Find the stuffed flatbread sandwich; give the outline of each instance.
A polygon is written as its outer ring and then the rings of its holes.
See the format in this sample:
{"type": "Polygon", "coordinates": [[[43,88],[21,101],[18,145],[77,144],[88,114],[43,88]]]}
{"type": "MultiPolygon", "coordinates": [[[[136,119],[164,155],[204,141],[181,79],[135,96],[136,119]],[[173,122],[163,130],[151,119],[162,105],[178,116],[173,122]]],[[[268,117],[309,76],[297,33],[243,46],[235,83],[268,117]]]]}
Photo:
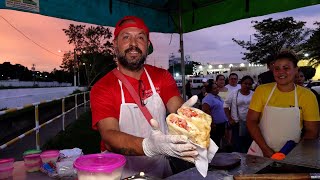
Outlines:
{"type": "Polygon", "coordinates": [[[190,107],[182,107],[178,109],[177,114],[172,113],[167,116],[166,120],[168,125],[169,133],[172,134],[181,135],[185,135],[194,143],[199,145],[204,148],[208,148],[210,144],[210,137],[211,123],[212,121],[211,116],[198,109],[190,107]]]}

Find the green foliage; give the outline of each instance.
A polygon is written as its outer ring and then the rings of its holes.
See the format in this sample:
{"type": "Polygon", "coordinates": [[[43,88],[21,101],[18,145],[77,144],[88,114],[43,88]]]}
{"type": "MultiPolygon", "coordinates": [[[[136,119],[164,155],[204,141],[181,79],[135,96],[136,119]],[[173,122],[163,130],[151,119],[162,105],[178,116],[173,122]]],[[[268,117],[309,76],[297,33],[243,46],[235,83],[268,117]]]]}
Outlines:
{"type": "Polygon", "coordinates": [[[113,45],[111,41],[112,34],[109,28],[105,28],[102,26],[91,26],[87,28],[85,25],[78,25],[70,24],[68,29],[62,29],[68,37],[68,44],[74,44],[75,48],[73,52],[70,51],[65,53],[60,67],[66,71],[70,72],[70,73],[74,72],[74,68],[80,71],[80,82],[89,86],[90,86],[95,82],[101,77],[112,69],[116,66],[113,60],[113,45]]]}
{"type": "Polygon", "coordinates": [[[310,37],[304,45],[304,51],[309,54],[308,59],[310,60],[309,63],[311,66],[316,67],[320,65],[320,22],[315,22],[314,24],[318,26],[315,30],[312,31],[312,35],[310,37]]]}
{"type": "MultiPolygon", "coordinates": [[[[196,65],[200,65],[201,63],[193,61],[190,62],[192,63],[186,64],[185,65],[185,74],[187,75],[191,75],[193,72],[193,67],[196,65]]],[[[168,71],[172,74],[174,75],[175,73],[179,73],[181,76],[181,65],[179,62],[178,64],[174,64],[174,66],[169,66],[169,67],[168,71]]]]}
{"type": "Polygon", "coordinates": [[[55,81],[59,82],[60,83],[64,82],[68,82],[72,83],[73,81],[73,71],[72,73],[64,70],[60,70],[54,69],[52,72],[52,76],[54,76],[55,81]]]}
{"type": "Polygon", "coordinates": [[[0,80],[14,79],[18,79],[22,81],[31,80],[32,78],[32,71],[28,70],[28,68],[20,64],[16,64],[14,65],[9,62],[5,62],[2,64],[0,64],[0,80]]]}
{"type": "Polygon", "coordinates": [[[243,53],[245,55],[242,59],[247,61],[251,63],[255,63],[264,64],[269,62],[273,60],[276,54],[277,54],[282,50],[292,50],[298,52],[302,49],[301,44],[303,44],[305,40],[310,33],[310,30],[304,28],[306,22],[299,21],[295,21],[292,16],[280,19],[274,20],[271,18],[260,21],[262,22],[253,21],[253,26],[256,31],[253,35],[253,40],[249,41],[237,40],[233,38],[232,40],[247,51],[243,53]]]}
{"type": "Polygon", "coordinates": [[[301,66],[303,67],[299,67],[299,68],[303,73],[305,77],[305,81],[306,80],[312,79],[312,78],[315,74],[316,73],[316,69],[310,66],[301,66]]]}
{"type": "Polygon", "coordinates": [[[92,129],[91,126],[91,112],[86,112],[80,116],[78,120],[71,124],[66,127],[65,131],[61,131],[53,138],[46,143],[41,149],[45,150],[48,149],[70,149],[76,147],[77,147],[83,150],[84,154],[100,153],[100,140],[101,140],[99,132],[92,129]]]}
{"type": "MultiPolygon", "coordinates": [[[[34,71],[34,72],[23,66],[24,65],[16,64],[14,65],[9,62],[5,62],[2,64],[0,64],[0,80],[17,79],[21,81],[44,81],[49,82],[47,81],[67,82],[72,82],[72,76],[67,72],[62,70],[58,70],[54,69],[51,73],[43,71],[44,72],[34,71]]],[[[0,89],[4,89],[15,88],[17,87],[0,87],[0,89]]],[[[38,87],[38,85],[34,85],[34,87],[38,87]]],[[[22,88],[24,87],[19,87],[22,88]]]]}

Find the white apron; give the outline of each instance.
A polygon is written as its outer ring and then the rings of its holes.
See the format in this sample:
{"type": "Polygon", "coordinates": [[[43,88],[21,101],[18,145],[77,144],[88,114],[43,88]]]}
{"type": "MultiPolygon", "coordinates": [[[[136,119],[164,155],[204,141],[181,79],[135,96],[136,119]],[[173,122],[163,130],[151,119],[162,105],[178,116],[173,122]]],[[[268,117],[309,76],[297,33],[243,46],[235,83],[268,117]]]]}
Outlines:
{"type": "MultiPolygon", "coordinates": [[[[295,84],[295,107],[285,108],[276,107],[268,106],[267,105],[272,96],[272,95],[277,85],[276,83],[269,96],[265,105],[262,117],[259,124],[260,129],[263,136],[268,146],[277,152],[283,147],[288,140],[294,140],[297,144],[300,140],[301,133],[300,120],[300,113],[298,104],[297,89],[295,84]]],[[[260,148],[257,143],[253,141],[248,151],[248,154],[258,156],[263,156],[262,150],[260,148]]]]}
{"type": "MultiPolygon", "coordinates": [[[[120,114],[119,121],[120,131],[139,137],[147,138],[151,133],[151,127],[143,114],[139,108],[136,103],[126,103],[125,101],[122,83],[120,80],[118,80],[120,85],[121,91],[121,95],[122,103],[120,109],[120,114]]],[[[143,171],[148,175],[151,176],[162,178],[172,175],[171,168],[168,159],[164,156],[157,156],[152,158],[145,156],[126,156],[127,161],[122,174],[121,178],[125,178],[133,175],[143,171]]],[[[165,119],[166,115],[166,109],[164,104],[159,94],[157,93],[153,83],[145,68],[145,70],[153,95],[144,100],[144,103],[154,119],[158,121],[160,128],[163,133],[167,134],[168,131],[165,119]]]]}

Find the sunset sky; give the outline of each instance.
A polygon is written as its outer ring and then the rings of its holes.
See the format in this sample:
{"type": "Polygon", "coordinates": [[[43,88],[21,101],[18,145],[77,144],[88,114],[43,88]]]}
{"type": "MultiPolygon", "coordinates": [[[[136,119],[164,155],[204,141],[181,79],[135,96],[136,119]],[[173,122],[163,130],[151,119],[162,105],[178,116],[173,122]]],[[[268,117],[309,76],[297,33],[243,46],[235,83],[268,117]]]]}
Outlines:
{"type": "MultiPolygon", "coordinates": [[[[36,65],[36,70],[41,71],[51,71],[55,68],[59,69],[62,60],[61,56],[64,54],[57,50],[67,51],[73,49],[73,46],[68,44],[67,39],[62,29],[67,28],[70,23],[90,25],[83,23],[55,18],[34,14],[0,9],[0,63],[8,61],[14,64],[19,63],[31,69],[33,63],[36,65]],[[42,49],[31,41],[33,41],[43,47],[42,49]],[[17,30],[8,24],[9,21],[17,30]],[[30,39],[28,39],[20,33],[24,34],[30,39]]],[[[234,38],[244,40],[249,40],[250,36],[255,31],[251,26],[251,21],[256,20],[260,21],[267,18],[271,17],[276,19],[284,17],[293,16],[296,20],[307,21],[307,27],[314,28],[313,23],[320,20],[320,5],[316,5],[308,7],[285,12],[237,21],[222,25],[212,27],[185,34],[184,33],[185,55],[189,55],[193,58],[203,63],[233,63],[243,61],[241,52],[244,51],[230,39],[234,38]]],[[[179,34],[173,34],[151,33],[151,40],[154,46],[154,53],[148,57],[147,63],[165,68],[168,68],[168,59],[170,52],[178,55],[179,43],[179,34]]]]}

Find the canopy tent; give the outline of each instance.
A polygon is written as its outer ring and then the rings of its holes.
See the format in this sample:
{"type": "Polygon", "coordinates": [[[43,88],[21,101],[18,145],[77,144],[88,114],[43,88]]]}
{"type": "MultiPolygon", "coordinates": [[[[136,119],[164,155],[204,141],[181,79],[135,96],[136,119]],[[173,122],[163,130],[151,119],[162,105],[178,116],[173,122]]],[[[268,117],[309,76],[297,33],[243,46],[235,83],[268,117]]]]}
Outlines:
{"type": "MultiPolygon", "coordinates": [[[[178,11],[179,7],[179,0],[0,0],[0,9],[10,9],[29,12],[54,17],[107,26],[114,26],[119,19],[127,15],[135,15],[143,18],[149,27],[151,32],[174,33],[178,33],[179,15],[178,11]]],[[[193,31],[208,27],[233,21],[246,18],[284,11],[312,5],[319,4],[320,0],[181,0],[182,6],[182,28],[184,33],[193,31]]]]}
{"type": "MultiPolygon", "coordinates": [[[[135,15],[143,18],[148,26],[151,32],[174,33],[179,32],[180,36],[181,64],[181,71],[183,79],[183,87],[185,87],[184,68],[183,33],[189,32],[212,26],[221,24],[241,19],[278,12],[284,11],[317,4],[320,4],[320,0],[89,0],[0,0],[0,9],[10,9],[40,14],[42,15],[72,20],[106,26],[114,26],[119,19],[127,15],[135,15]]],[[[185,88],[183,88],[184,99],[185,97],[185,88]]]]}

